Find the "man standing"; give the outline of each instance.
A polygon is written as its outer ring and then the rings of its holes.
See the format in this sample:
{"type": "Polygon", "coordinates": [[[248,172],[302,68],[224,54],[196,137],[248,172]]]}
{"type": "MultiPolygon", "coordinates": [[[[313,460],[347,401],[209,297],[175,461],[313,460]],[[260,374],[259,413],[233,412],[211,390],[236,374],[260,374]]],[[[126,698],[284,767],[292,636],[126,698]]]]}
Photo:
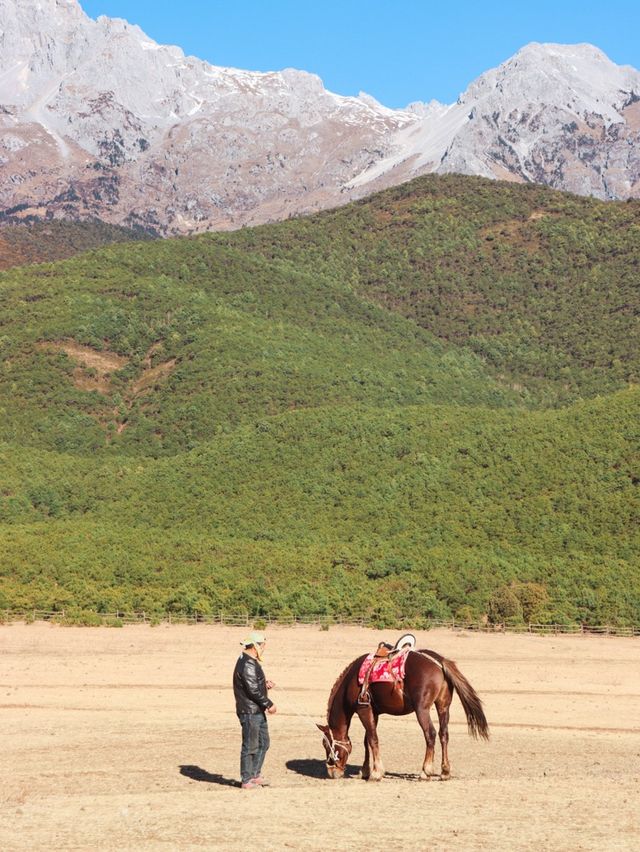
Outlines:
{"type": "Polygon", "coordinates": [[[266,642],[264,634],[253,631],[241,643],[244,649],[236,664],[233,675],[233,684],[236,707],[242,730],[242,743],[240,760],[241,778],[241,788],[245,790],[256,789],[267,784],[261,775],[261,770],[270,742],[266,713],[272,714],[276,713],[276,707],[267,695],[267,691],[275,685],[271,681],[266,680],[261,664],[266,642]]]}

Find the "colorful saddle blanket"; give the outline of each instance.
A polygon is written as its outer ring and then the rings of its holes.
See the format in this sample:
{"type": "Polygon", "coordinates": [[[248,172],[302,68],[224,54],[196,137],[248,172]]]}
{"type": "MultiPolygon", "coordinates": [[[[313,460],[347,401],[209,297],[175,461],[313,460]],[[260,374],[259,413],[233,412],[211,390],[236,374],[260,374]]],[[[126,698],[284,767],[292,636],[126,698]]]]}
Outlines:
{"type": "Polygon", "coordinates": [[[390,660],[386,657],[380,658],[376,658],[374,653],[369,654],[363,661],[359,670],[358,677],[359,684],[363,684],[366,678],[368,683],[383,682],[395,682],[404,680],[405,674],[405,667],[408,651],[393,656],[390,660]]]}

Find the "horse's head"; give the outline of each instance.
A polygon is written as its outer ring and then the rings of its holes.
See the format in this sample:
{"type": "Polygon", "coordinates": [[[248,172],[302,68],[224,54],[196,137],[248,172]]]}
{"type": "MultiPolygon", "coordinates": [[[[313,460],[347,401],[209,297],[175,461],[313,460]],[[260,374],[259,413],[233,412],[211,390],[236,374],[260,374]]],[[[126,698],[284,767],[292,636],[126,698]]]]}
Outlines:
{"type": "Polygon", "coordinates": [[[330,726],[317,724],[318,729],[322,732],[323,738],[323,743],[327,757],[326,762],[327,771],[329,778],[343,778],[347,761],[352,749],[352,745],[347,733],[344,739],[337,738],[330,726]]]}

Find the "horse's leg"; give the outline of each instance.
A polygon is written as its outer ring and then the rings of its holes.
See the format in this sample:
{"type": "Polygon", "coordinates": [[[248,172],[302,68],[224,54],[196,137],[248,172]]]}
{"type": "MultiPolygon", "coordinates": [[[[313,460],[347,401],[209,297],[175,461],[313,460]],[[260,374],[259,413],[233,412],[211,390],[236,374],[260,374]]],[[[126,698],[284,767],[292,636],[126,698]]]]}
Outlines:
{"type": "Polygon", "coordinates": [[[416,710],[416,716],[424,734],[426,746],[426,751],[420,778],[424,780],[429,780],[433,773],[434,755],[435,751],[436,731],[430,716],[430,707],[418,707],[416,710]]]}
{"type": "Polygon", "coordinates": [[[370,705],[360,705],[357,710],[358,715],[365,729],[365,762],[362,777],[368,780],[380,780],[384,775],[384,770],[379,752],[379,744],[377,732],[377,727],[378,715],[374,713],[370,705]],[[367,770],[368,774],[364,775],[367,770]]]}
{"type": "Polygon", "coordinates": [[[448,689],[446,695],[438,698],[435,702],[439,720],[439,737],[441,746],[442,756],[441,776],[443,780],[447,780],[450,776],[450,765],[448,755],[448,745],[449,737],[448,728],[451,698],[451,694],[448,689]]]}
{"type": "Polygon", "coordinates": [[[364,743],[364,752],[365,754],[364,761],[361,772],[361,776],[363,780],[369,780],[371,771],[370,764],[370,754],[368,742],[368,736],[365,730],[364,743]]]}

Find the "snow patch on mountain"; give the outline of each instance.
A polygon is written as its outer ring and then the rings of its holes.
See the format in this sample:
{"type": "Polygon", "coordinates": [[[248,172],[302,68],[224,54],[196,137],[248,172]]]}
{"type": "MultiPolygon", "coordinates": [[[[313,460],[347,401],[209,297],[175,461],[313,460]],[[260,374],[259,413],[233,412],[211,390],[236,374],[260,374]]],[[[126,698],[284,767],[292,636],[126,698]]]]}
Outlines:
{"type": "MultiPolygon", "coordinates": [[[[600,127],[604,134],[618,126],[625,137],[627,120],[624,111],[640,94],[640,72],[628,66],[617,66],[599,49],[589,44],[567,45],[531,43],[497,68],[487,72],[474,81],[455,103],[447,107],[437,104],[430,110],[419,105],[411,110],[419,117],[419,124],[397,130],[389,140],[389,153],[346,184],[347,189],[355,189],[396,171],[402,164],[410,163],[410,174],[453,171],[523,180],[540,181],[543,174],[541,163],[551,151],[566,171],[571,171],[568,154],[576,158],[575,169],[582,169],[585,157],[595,158],[593,139],[600,127]],[[586,131],[575,139],[575,131],[586,131]]],[[[595,174],[571,181],[566,188],[605,197],[621,197],[638,184],[637,157],[627,157],[634,176],[617,184],[614,193],[595,174]]]]}
{"type": "Polygon", "coordinates": [[[50,215],[97,216],[118,223],[146,225],[165,233],[236,227],[328,207],[429,171],[452,171],[520,181],[533,181],[604,198],[640,196],[640,73],[629,66],[617,66],[593,45],[532,44],[473,82],[454,104],[418,101],[401,110],[388,109],[370,95],[344,96],[327,91],[318,76],[298,69],[257,72],[211,65],[173,46],[157,44],[138,27],[120,19],[87,17],[77,0],[0,0],[0,209],[48,209],[50,215]]]}

